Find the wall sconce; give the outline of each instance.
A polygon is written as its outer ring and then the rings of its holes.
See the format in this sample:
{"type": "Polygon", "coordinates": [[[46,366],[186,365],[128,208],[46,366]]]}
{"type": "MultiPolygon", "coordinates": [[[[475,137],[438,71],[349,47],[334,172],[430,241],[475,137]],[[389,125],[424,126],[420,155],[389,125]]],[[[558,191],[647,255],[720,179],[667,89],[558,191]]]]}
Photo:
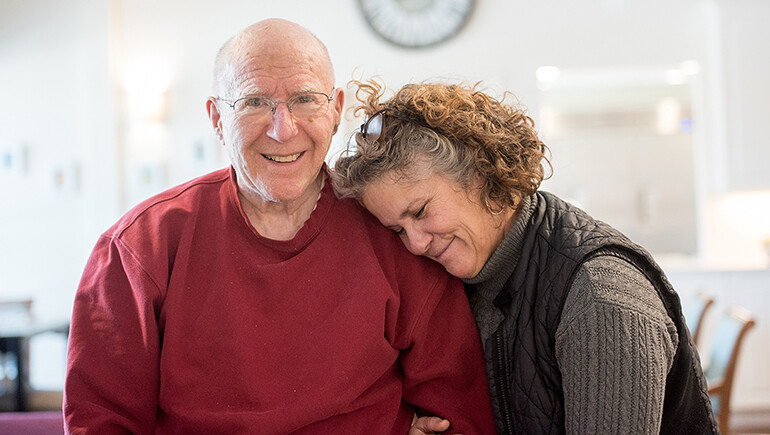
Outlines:
{"type": "Polygon", "coordinates": [[[129,118],[136,120],[140,120],[161,122],[165,119],[167,111],[167,95],[170,82],[169,68],[156,62],[136,62],[124,71],[123,83],[125,88],[126,102],[129,118]]]}
{"type": "Polygon", "coordinates": [[[536,73],[537,85],[539,89],[544,90],[548,90],[553,82],[559,79],[561,75],[561,72],[558,67],[554,66],[542,66],[536,69],[536,73]]]}
{"type": "Polygon", "coordinates": [[[682,103],[674,97],[666,97],[659,101],[656,108],[656,128],[659,134],[666,135],[674,134],[680,131],[680,123],[683,118],[682,111],[683,113],[682,103]]]}

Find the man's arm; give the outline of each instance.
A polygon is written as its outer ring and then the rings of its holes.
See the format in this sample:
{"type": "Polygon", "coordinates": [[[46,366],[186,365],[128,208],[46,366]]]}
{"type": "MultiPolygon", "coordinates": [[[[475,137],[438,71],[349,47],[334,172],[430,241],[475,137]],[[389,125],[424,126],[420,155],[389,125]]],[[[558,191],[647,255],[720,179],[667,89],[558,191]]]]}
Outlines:
{"type": "Polygon", "coordinates": [[[447,419],[451,424],[449,431],[463,433],[495,433],[495,428],[489,396],[485,365],[479,336],[461,282],[449,276],[440,277],[434,292],[434,297],[423,307],[418,320],[413,326],[411,344],[408,349],[402,352],[401,361],[405,374],[403,398],[430,415],[437,415],[447,419]]]}
{"type": "Polygon", "coordinates": [[[639,271],[626,261],[610,256],[600,256],[586,262],[578,271],[567,298],[556,336],[557,358],[561,372],[564,392],[566,434],[598,433],[658,434],[661,420],[666,377],[671,366],[678,343],[676,330],[653,286],[639,271]]]}
{"type": "Polygon", "coordinates": [[[65,425],[68,433],[152,433],[154,429],[159,389],[159,340],[155,309],[158,299],[158,288],[129,251],[111,239],[102,236],[98,242],[88,262],[75,298],[68,349],[68,362],[64,396],[65,425]]]}

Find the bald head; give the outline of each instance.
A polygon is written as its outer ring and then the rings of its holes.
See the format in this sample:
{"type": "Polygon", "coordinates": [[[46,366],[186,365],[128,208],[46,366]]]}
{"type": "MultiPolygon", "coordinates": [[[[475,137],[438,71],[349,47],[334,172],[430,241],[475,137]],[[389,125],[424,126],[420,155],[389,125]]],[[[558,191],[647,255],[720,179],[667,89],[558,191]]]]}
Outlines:
{"type": "Polygon", "coordinates": [[[309,74],[319,77],[331,89],[334,84],[334,75],[332,63],[325,45],[307,29],[295,23],[281,19],[267,19],[251,25],[226,42],[221,48],[216,56],[214,68],[214,94],[223,98],[232,98],[236,96],[228,94],[242,73],[252,64],[269,64],[279,71],[284,67],[301,65],[307,68],[309,74]]]}

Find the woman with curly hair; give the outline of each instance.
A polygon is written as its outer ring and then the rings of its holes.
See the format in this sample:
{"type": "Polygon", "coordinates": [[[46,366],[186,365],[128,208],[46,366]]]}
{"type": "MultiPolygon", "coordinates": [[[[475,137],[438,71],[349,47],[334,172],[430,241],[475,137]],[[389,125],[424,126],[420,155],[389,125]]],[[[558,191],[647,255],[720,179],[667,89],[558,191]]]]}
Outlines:
{"type": "MultiPolygon", "coordinates": [[[[336,162],[332,178],[339,197],[356,197],[382,224],[398,233],[411,253],[432,258],[464,282],[486,354],[488,379],[498,433],[634,433],[718,433],[697,354],[686,329],[678,295],[648,252],[613,228],[550,193],[538,190],[548,168],[547,147],[538,137],[532,119],[518,107],[493,98],[472,85],[431,83],[405,85],[391,99],[383,99],[384,87],[376,81],[358,82],[356,96],[368,119],[352,137],[356,148],[336,162]]],[[[411,433],[446,430],[448,422],[440,419],[422,417],[411,433]]]]}

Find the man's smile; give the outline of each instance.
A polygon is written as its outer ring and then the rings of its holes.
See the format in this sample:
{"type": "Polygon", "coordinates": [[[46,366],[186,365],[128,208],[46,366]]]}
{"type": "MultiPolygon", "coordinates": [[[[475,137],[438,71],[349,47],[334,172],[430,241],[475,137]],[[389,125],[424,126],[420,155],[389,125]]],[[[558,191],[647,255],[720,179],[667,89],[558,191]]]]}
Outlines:
{"type": "Polygon", "coordinates": [[[302,152],[286,156],[272,155],[262,154],[262,156],[269,160],[281,163],[289,163],[297,160],[304,152],[302,152]]]}

